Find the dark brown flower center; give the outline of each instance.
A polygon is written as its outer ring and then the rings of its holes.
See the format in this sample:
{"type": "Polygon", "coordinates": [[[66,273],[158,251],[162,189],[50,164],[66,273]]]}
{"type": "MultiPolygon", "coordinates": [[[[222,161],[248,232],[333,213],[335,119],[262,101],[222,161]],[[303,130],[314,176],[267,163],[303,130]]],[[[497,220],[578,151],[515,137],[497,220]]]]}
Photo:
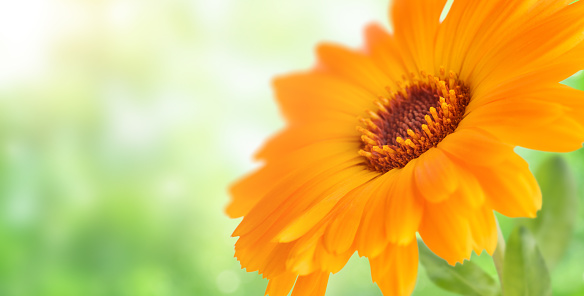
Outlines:
{"type": "Polygon", "coordinates": [[[464,83],[457,79],[453,72],[447,77],[442,70],[439,78],[422,72],[420,80],[412,79],[398,91],[389,97],[380,97],[375,103],[379,109],[375,112],[371,111],[369,118],[361,119],[365,127],[357,127],[361,133],[362,146],[359,154],[365,157],[365,163],[369,169],[384,173],[396,168],[402,168],[411,160],[416,158],[432,147],[436,147],[446,136],[454,131],[463,117],[467,106],[470,100],[470,90],[464,83]]]}

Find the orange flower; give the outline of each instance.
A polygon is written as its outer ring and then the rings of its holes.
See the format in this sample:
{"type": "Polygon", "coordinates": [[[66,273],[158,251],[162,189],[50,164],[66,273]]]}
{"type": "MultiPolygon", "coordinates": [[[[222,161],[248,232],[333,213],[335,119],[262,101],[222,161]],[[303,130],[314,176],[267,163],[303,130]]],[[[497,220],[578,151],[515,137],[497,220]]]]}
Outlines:
{"type": "Polygon", "coordinates": [[[415,285],[418,263],[416,231],[432,251],[452,264],[470,258],[471,251],[493,253],[497,238],[493,209],[509,217],[534,217],[541,205],[540,191],[525,162],[512,151],[515,145],[539,150],[565,152],[580,148],[584,138],[584,93],[558,83],[584,67],[584,2],[561,1],[495,0],[486,1],[456,0],[444,21],[438,20],[447,0],[395,0],[390,10],[395,30],[391,35],[375,24],[367,28],[365,50],[354,51],[333,45],[318,46],[318,64],[313,70],[280,78],[275,81],[276,94],[288,123],[287,128],[270,140],[257,155],[266,165],[232,187],[232,201],[226,210],[230,217],[245,217],[232,235],[239,237],[235,247],[236,256],[247,271],[258,271],[270,280],[266,293],[272,296],[287,295],[295,283],[293,295],[324,295],[329,274],[339,271],[355,251],[369,258],[373,278],[385,295],[410,295],[415,285]]]}

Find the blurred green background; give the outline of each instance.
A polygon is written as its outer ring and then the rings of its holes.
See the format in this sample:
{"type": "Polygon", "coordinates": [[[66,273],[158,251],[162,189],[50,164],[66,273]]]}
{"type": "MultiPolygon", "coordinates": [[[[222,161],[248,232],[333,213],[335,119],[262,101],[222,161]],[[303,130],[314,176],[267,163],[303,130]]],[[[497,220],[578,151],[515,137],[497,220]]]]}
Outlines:
{"type": "MultiPolygon", "coordinates": [[[[314,63],[313,48],[319,41],[328,40],[354,47],[361,45],[363,26],[373,20],[387,25],[385,0],[366,1],[168,0],[22,0],[0,1],[0,295],[263,295],[266,283],[257,273],[245,273],[233,257],[234,238],[229,237],[239,220],[230,220],[223,214],[229,184],[255,166],[250,157],[265,138],[283,126],[269,86],[273,75],[310,67],[314,63]]],[[[556,295],[584,295],[584,210],[580,207],[575,232],[567,253],[553,273],[554,289],[556,295]]],[[[382,295],[371,281],[366,259],[355,257],[341,273],[332,276],[327,295],[382,295]]],[[[451,295],[434,287],[420,268],[420,278],[414,295],[451,295]]],[[[584,179],[584,151],[564,155],[578,180],[584,179]]],[[[520,150],[534,167],[551,154],[520,150]]],[[[491,260],[483,256],[476,260],[494,274],[491,260]]],[[[511,221],[502,219],[503,232],[509,233],[511,221]]],[[[572,84],[584,84],[584,80],[574,76],[572,84]]],[[[579,181],[579,200],[584,191],[579,181]]]]}

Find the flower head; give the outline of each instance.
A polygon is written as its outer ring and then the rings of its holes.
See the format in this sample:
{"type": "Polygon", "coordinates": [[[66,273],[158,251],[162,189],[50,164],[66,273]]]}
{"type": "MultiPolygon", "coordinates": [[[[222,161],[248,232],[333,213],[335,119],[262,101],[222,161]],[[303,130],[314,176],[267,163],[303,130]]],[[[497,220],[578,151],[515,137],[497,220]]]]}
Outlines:
{"type": "Polygon", "coordinates": [[[276,95],[289,125],[269,141],[257,155],[266,165],[232,186],[232,200],[226,211],[232,217],[245,217],[232,235],[237,236],[236,256],[247,271],[258,271],[270,280],[266,293],[272,296],[285,295],[294,287],[293,295],[324,295],[329,274],[339,271],[355,251],[369,258],[373,278],[385,295],[410,295],[417,276],[418,257],[416,233],[420,235],[429,248],[451,264],[470,258],[471,251],[492,253],[496,247],[497,233],[493,209],[509,217],[534,217],[541,206],[541,193],[526,163],[512,151],[515,145],[539,150],[563,152],[578,149],[584,140],[584,93],[558,83],[584,67],[584,2],[565,1],[494,0],[490,1],[455,0],[445,20],[439,21],[446,0],[395,0],[390,11],[395,30],[391,35],[375,24],[367,27],[365,50],[355,51],[332,45],[321,45],[318,49],[318,65],[312,70],[279,78],[275,82],[276,95]]]}

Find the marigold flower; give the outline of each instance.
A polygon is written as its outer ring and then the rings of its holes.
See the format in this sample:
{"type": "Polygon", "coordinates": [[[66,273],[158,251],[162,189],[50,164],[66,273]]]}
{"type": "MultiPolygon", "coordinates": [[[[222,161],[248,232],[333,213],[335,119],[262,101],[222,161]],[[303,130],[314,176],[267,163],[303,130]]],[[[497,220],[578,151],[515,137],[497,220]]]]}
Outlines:
{"type": "Polygon", "coordinates": [[[385,295],[410,295],[417,279],[418,256],[416,232],[431,250],[452,264],[469,259],[472,251],[493,254],[497,241],[497,229],[493,210],[510,217],[534,217],[541,206],[541,194],[526,162],[513,152],[515,146],[547,151],[565,152],[580,148],[584,139],[584,93],[558,83],[584,67],[584,2],[508,0],[456,0],[444,21],[439,19],[447,0],[394,0],[390,11],[395,31],[390,34],[376,24],[366,28],[365,50],[355,51],[334,45],[322,45],[317,48],[318,65],[312,70],[279,78],[274,83],[277,98],[288,123],[285,129],[269,141],[256,156],[266,164],[231,188],[232,200],[227,209],[229,217],[245,217],[232,235],[239,237],[235,247],[236,256],[247,271],[258,271],[269,280],[266,295],[287,295],[294,285],[293,295],[324,295],[330,272],[338,272],[355,251],[369,258],[373,279],[385,295]]]}

